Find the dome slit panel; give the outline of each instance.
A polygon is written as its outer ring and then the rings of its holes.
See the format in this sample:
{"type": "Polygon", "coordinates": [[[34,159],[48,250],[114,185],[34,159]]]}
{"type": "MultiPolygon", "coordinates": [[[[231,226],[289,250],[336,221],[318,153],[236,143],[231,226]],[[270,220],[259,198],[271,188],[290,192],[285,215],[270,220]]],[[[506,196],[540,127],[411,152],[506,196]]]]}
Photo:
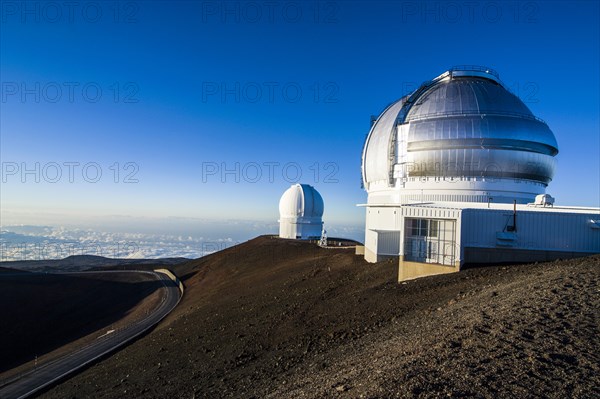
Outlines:
{"type": "Polygon", "coordinates": [[[306,195],[305,196],[306,191],[305,186],[301,184],[301,189],[299,192],[300,199],[299,203],[300,207],[298,214],[303,217],[307,215],[305,214],[310,214],[310,209],[308,213],[304,212],[307,210],[307,206],[306,195]]]}

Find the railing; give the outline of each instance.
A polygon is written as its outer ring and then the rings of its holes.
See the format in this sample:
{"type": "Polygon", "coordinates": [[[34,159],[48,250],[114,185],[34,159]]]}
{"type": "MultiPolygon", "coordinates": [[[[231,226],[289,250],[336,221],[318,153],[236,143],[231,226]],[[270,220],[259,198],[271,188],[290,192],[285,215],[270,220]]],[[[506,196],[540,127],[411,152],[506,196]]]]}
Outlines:
{"type": "Polygon", "coordinates": [[[526,114],[514,112],[501,112],[481,113],[477,111],[468,112],[462,111],[446,111],[442,112],[429,113],[424,115],[422,115],[405,119],[408,121],[415,121],[432,118],[438,117],[449,116],[476,116],[480,117],[489,116],[501,116],[518,117],[526,119],[534,120],[546,124],[544,120],[533,115],[526,114]]]}
{"type": "Polygon", "coordinates": [[[448,70],[449,72],[458,71],[472,71],[483,72],[492,75],[498,79],[500,78],[498,72],[490,68],[484,66],[472,65],[458,65],[454,66],[448,70]]]}

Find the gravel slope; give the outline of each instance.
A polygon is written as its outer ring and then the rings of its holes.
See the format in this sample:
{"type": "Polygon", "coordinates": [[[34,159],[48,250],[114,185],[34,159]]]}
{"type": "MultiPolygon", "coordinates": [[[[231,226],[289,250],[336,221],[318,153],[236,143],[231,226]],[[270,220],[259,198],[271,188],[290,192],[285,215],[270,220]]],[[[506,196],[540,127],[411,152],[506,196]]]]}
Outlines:
{"type": "Polygon", "coordinates": [[[365,397],[462,397],[503,398],[515,397],[584,398],[600,397],[599,319],[600,315],[600,256],[531,265],[492,267],[467,270],[461,273],[420,279],[401,284],[396,283],[397,262],[367,264],[350,250],[324,250],[310,244],[260,237],[240,246],[176,267],[188,287],[182,303],[163,325],[136,343],[43,395],[47,398],[129,398],[270,397],[276,398],[365,397]]]}
{"type": "Polygon", "coordinates": [[[71,347],[79,347],[100,335],[100,331],[119,327],[125,318],[125,323],[130,322],[144,315],[147,307],[152,308],[160,298],[154,294],[161,286],[160,282],[138,273],[117,273],[105,275],[91,274],[66,275],[19,272],[12,271],[0,274],[0,365],[0,383],[14,373],[14,368],[32,361],[39,355],[39,364],[54,358],[65,350],[64,346],[71,347]]]}

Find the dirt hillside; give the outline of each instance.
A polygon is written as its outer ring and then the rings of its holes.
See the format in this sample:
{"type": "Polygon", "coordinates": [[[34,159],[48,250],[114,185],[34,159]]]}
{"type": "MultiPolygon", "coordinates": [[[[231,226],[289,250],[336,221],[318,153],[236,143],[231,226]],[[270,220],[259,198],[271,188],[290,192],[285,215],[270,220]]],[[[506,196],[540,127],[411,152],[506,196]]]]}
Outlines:
{"type": "Polygon", "coordinates": [[[600,396],[600,256],[549,263],[472,269],[456,274],[419,279],[402,284],[396,283],[397,261],[368,264],[350,250],[322,249],[307,243],[260,237],[239,246],[175,267],[187,287],[184,299],[175,312],[151,334],[43,395],[47,398],[128,398],[271,397],[275,398],[366,397],[594,398],[600,396]]]}
{"type": "Polygon", "coordinates": [[[115,328],[121,319],[132,316],[133,312],[144,303],[151,304],[152,294],[161,287],[160,282],[131,273],[100,275],[65,275],[33,273],[3,269],[0,272],[0,353],[0,382],[7,377],[4,373],[20,365],[34,360],[37,355],[40,363],[48,359],[43,356],[65,345],[73,343],[101,329],[115,328]]]}

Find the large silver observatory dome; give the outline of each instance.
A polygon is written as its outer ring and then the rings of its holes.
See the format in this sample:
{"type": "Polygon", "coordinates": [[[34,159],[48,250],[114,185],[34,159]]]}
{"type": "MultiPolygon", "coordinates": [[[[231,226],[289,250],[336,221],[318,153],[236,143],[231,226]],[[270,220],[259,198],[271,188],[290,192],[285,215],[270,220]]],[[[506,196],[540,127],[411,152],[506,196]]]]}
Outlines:
{"type": "Polygon", "coordinates": [[[424,83],[415,91],[388,106],[373,124],[364,146],[362,161],[363,184],[369,193],[369,203],[399,203],[415,201],[489,201],[493,196],[494,202],[529,202],[538,194],[543,193],[553,176],[558,147],[554,135],[544,121],[535,117],[525,104],[506,88],[495,71],[485,67],[463,66],[452,68],[434,79],[424,83]]]}

